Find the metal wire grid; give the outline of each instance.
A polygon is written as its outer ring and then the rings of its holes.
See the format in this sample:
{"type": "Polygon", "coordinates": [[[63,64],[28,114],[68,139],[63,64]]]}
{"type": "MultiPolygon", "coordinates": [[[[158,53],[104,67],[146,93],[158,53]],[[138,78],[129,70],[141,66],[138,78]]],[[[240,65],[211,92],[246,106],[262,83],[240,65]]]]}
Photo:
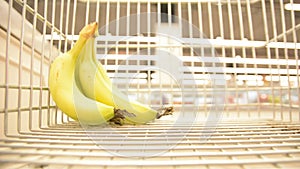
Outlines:
{"type": "MultiPolygon", "coordinates": [[[[17,0],[15,1],[1,2],[1,9],[6,20],[1,20],[1,42],[6,48],[1,50],[1,71],[4,75],[0,85],[2,101],[1,126],[0,160],[2,167],[29,168],[47,167],[52,168],[66,166],[73,168],[101,166],[112,167],[168,167],[172,168],[189,167],[193,165],[205,168],[222,167],[237,168],[270,167],[274,168],[297,167],[299,163],[299,125],[290,121],[299,121],[299,95],[298,37],[299,22],[296,11],[284,10],[284,4],[294,1],[207,1],[165,1],[140,1],[134,2],[112,1],[108,2],[102,1],[25,1],[17,0]],[[85,24],[95,20],[99,21],[102,32],[102,38],[98,39],[98,56],[100,61],[110,69],[111,77],[117,80],[124,75],[146,73],[139,71],[138,66],[152,66],[160,58],[154,50],[160,47],[170,49],[176,48],[180,49],[184,66],[193,71],[193,77],[202,82],[207,74],[203,69],[218,64],[213,58],[218,58],[224,68],[224,77],[231,76],[230,80],[226,81],[226,96],[232,95],[236,99],[244,91],[254,91],[258,93],[269,90],[270,98],[281,97],[286,94],[287,101],[273,99],[269,102],[255,101],[251,104],[248,92],[245,97],[246,103],[242,103],[238,98],[235,102],[226,102],[223,118],[231,120],[245,118],[249,121],[220,123],[207,142],[199,142],[199,138],[206,127],[201,124],[194,125],[190,132],[172,149],[168,150],[165,154],[145,160],[117,157],[104,150],[98,148],[83,129],[59,111],[51,100],[47,86],[47,76],[49,65],[59,51],[67,51],[73,43],[80,28],[85,24]],[[172,17],[168,16],[167,23],[162,22],[167,18],[160,17],[163,7],[167,7],[167,14],[173,14],[191,23],[207,36],[195,35],[194,28],[178,22],[180,34],[187,44],[158,44],[155,36],[146,32],[153,32],[149,18],[145,27],[141,26],[144,18],[136,19],[137,24],[126,23],[126,30],[124,25],[118,24],[112,29],[106,26],[112,21],[124,17],[151,11],[157,14],[157,26],[172,25],[172,17]],[[244,82],[253,75],[258,82],[263,76],[264,86],[244,83],[240,86],[237,82],[239,75],[244,75],[244,82]],[[131,66],[121,74],[112,65],[120,63],[131,66]],[[272,122],[254,122],[257,118],[261,120],[265,118],[273,120],[272,122]],[[198,54],[203,57],[203,64],[194,59],[198,54]],[[123,35],[132,39],[124,42],[119,40],[123,35]],[[207,52],[207,42],[213,45],[208,47],[218,52],[207,52]],[[292,102],[295,92],[298,97],[298,102],[292,102]],[[288,121],[290,123],[280,123],[275,120],[288,121]],[[121,59],[122,55],[128,59],[121,59]],[[248,39],[246,44],[244,38],[248,39]]],[[[161,150],[166,143],[163,137],[158,139],[147,139],[147,144],[138,141],[128,142],[111,133],[99,131],[98,135],[103,136],[102,144],[109,145],[111,152],[125,151],[140,152],[135,146],[145,144],[147,150],[161,150]]],[[[181,125],[171,127],[171,132],[164,133],[170,124],[159,121],[148,126],[120,127],[117,131],[129,136],[135,136],[142,139],[152,134],[163,133],[176,140],[183,137],[180,133],[187,126],[181,125]]],[[[141,83],[146,77],[136,76],[137,81],[127,93],[148,93],[153,88],[177,94],[175,85],[166,87],[161,83],[141,83]]],[[[199,111],[203,113],[202,120],[208,116],[211,105],[208,101],[212,90],[209,85],[199,84],[190,86],[191,91],[199,90],[205,101],[199,111]]],[[[146,78],[151,74],[148,70],[146,78]]],[[[162,99],[156,104],[161,105],[162,99]]]]}
{"type": "Polygon", "coordinates": [[[140,141],[122,141],[119,134],[113,135],[111,132],[101,131],[96,132],[104,145],[107,146],[105,150],[98,148],[86,135],[86,131],[83,131],[79,125],[74,123],[71,131],[70,124],[57,126],[57,128],[51,128],[27,133],[17,136],[18,140],[12,138],[1,141],[1,161],[4,167],[12,167],[53,168],[62,167],[75,168],[100,166],[105,167],[122,167],[126,168],[139,167],[157,167],[178,168],[195,166],[205,168],[222,167],[235,168],[244,168],[263,167],[274,168],[297,167],[299,163],[299,157],[300,153],[299,144],[299,125],[295,124],[277,124],[254,123],[234,124],[224,124],[216,129],[208,141],[199,144],[199,133],[206,129],[204,125],[194,125],[190,132],[185,138],[181,138],[180,132],[191,126],[178,126],[175,128],[167,124],[156,124],[144,126],[124,127],[118,128],[118,132],[130,136],[141,138],[140,141]],[[119,157],[112,154],[112,152],[117,152],[128,151],[138,153],[142,150],[136,145],[145,144],[143,151],[152,151],[164,149],[172,140],[166,142],[164,138],[149,139],[145,142],[144,137],[146,132],[148,136],[153,134],[162,133],[169,135],[173,133],[172,137],[175,141],[179,138],[183,139],[177,145],[158,156],[145,159],[143,158],[133,158],[119,157]],[[169,126],[174,131],[164,133],[169,126]]]}

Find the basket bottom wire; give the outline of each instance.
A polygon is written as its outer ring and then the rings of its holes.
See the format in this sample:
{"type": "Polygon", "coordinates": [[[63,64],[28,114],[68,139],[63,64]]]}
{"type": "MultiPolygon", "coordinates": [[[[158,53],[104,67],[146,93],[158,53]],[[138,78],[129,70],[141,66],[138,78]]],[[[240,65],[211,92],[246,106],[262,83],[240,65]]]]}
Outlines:
{"type": "Polygon", "coordinates": [[[300,124],[275,121],[256,120],[250,121],[221,121],[214,125],[209,125],[199,122],[192,124],[179,124],[171,123],[165,120],[158,120],[150,124],[131,126],[127,125],[121,126],[91,127],[83,128],[76,122],[71,122],[47,127],[25,132],[21,132],[17,135],[12,135],[0,140],[0,168],[76,168],[101,166],[111,168],[151,168],[155,167],[176,168],[181,168],[195,166],[202,168],[252,168],[256,167],[263,168],[297,168],[300,163],[300,124]]]}

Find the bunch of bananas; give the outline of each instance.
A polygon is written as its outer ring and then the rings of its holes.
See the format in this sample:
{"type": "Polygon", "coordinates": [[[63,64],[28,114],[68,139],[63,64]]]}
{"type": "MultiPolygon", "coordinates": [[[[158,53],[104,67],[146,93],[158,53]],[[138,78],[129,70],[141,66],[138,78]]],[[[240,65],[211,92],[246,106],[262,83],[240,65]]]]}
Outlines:
{"type": "Polygon", "coordinates": [[[156,111],[148,106],[135,101],[129,101],[127,96],[116,87],[112,83],[101,63],[97,61],[95,51],[95,36],[98,36],[98,28],[97,23],[92,23],[85,26],[80,32],[79,38],[71,50],[57,57],[51,64],[49,76],[49,88],[52,97],[59,109],[73,119],[79,121],[84,124],[91,125],[98,125],[110,122],[121,125],[124,124],[144,124],[165,115],[172,114],[174,108],[170,107],[165,108],[156,111]]]}

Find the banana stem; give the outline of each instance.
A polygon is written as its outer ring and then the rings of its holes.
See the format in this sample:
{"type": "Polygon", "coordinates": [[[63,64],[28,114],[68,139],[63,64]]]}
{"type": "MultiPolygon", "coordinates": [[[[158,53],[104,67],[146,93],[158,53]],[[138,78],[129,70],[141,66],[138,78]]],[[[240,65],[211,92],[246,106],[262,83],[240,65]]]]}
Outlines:
{"type": "Polygon", "coordinates": [[[174,109],[171,105],[170,107],[163,107],[157,110],[158,113],[157,114],[156,119],[158,119],[162,117],[163,116],[172,115],[173,111],[174,113],[174,109]]]}
{"type": "Polygon", "coordinates": [[[123,119],[125,119],[125,117],[135,117],[135,114],[131,113],[130,114],[127,110],[115,109],[114,110],[114,117],[108,121],[112,122],[111,123],[119,125],[123,125],[123,119]]]}
{"type": "MultiPolygon", "coordinates": [[[[110,124],[113,124],[122,126],[124,122],[122,121],[127,117],[135,117],[136,115],[127,111],[128,110],[114,109],[114,116],[113,118],[109,120],[110,124]]],[[[172,115],[173,111],[174,113],[174,109],[171,105],[170,107],[163,107],[157,110],[156,120],[157,119],[158,119],[162,117],[163,116],[172,115]]]]}

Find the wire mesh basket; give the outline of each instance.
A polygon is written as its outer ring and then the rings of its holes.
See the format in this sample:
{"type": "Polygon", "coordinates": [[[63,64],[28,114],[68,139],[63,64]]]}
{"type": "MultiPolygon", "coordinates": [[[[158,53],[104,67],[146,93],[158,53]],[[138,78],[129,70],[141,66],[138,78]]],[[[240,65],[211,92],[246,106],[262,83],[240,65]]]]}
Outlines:
{"type": "Polygon", "coordinates": [[[0,57],[0,98],[0,168],[163,168],[255,168],[297,168],[300,164],[300,91],[299,87],[300,9],[296,1],[290,0],[128,0],[44,0],[1,0],[0,36],[1,40],[0,57]],[[156,109],[170,105],[175,108],[174,114],[144,125],[132,125],[97,127],[84,127],[61,112],[51,97],[48,86],[48,76],[51,63],[60,54],[69,50],[78,39],[79,32],[83,26],[95,21],[99,23],[99,35],[96,39],[97,60],[103,64],[112,82],[132,99],[140,101],[156,109]]]}

